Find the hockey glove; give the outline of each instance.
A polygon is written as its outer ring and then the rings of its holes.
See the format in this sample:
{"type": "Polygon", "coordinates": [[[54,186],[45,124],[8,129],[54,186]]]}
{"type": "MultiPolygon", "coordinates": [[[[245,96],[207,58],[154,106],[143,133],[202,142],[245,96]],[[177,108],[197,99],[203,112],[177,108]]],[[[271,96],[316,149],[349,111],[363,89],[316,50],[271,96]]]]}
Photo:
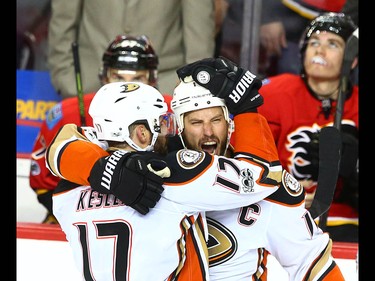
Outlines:
{"type": "Polygon", "coordinates": [[[144,215],[148,213],[150,208],[153,208],[159,200],[164,189],[162,185],[163,181],[162,177],[166,177],[170,176],[170,171],[166,164],[159,155],[151,152],[132,152],[116,151],[111,155],[100,159],[94,164],[89,177],[89,181],[92,188],[97,191],[103,193],[110,193],[114,195],[127,205],[144,215]]]}
{"type": "Polygon", "coordinates": [[[56,218],[53,214],[48,212],[46,215],[46,216],[42,222],[42,224],[59,224],[56,218]]]}
{"type": "Polygon", "coordinates": [[[52,214],[52,198],[53,190],[43,189],[34,189],[35,193],[37,194],[37,198],[38,202],[46,208],[48,212],[52,214]]]}
{"type": "Polygon", "coordinates": [[[247,112],[257,112],[257,107],[263,104],[263,98],[258,91],[262,84],[261,80],[248,70],[239,67],[229,60],[223,57],[216,58],[218,59],[210,58],[201,60],[187,65],[177,70],[177,73],[180,79],[184,81],[186,77],[191,76],[194,81],[210,91],[214,95],[225,100],[228,110],[234,115],[247,112]]]}
{"type": "Polygon", "coordinates": [[[320,133],[318,132],[314,132],[316,133],[311,133],[310,138],[311,139],[309,143],[308,143],[303,147],[306,151],[305,160],[306,160],[311,163],[302,168],[300,168],[302,173],[306,174],[310,174],[311,175],[310,180],[316,181],[318,180],[319,162],[319,137],[320,133]]]}
{"type": "Polygon", "coordinates": [[[107,150],[109,145],[108,146],[108,142],[104,140],[98,140],[96,132],[94,128],[92,127],[87,126],[83,126],[81,127],[77,127],[78,132],[79,132],[85,136],[89,141],[97,145],[103,149],[103,150],[107,150]]]}
{"type": "MultiPolygon", "coordinates": [[[[358,141],[355,130],[352,126],[342,125],[342,130],[340,133],[342,142],[340,163],[339,170],[339,175],[344,178],[348,178],[352,176],[356,173],[357,169],[358,153],[358,141]]],[[[305,150],[307,151],[306,160],[310,161],[310,165],[306,167],[304,172],[312,175],[312,179],[316,181],[318,177],[319,159],[319,136],[320,132],[316,132],[318,133],[314,133],[310,136],[311,140],[310,142],[306,144],[305,150]]]]}
{"type": "Polygon", "coordinates": [[[343,132],[341,132],[342,146],[339,174],[343,177],[346,178],[350,177],[357,171],[358,151],[358,139],[353,135],[349,133],[343,132]]]}

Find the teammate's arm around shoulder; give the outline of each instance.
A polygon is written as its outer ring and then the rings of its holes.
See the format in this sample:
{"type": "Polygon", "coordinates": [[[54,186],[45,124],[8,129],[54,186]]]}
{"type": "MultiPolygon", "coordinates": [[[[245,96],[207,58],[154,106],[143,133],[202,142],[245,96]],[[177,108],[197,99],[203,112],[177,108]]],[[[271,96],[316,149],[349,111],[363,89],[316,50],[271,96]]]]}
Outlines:
{"type": "Polygon", "coordinates": [[[261,114],[246,112],[248,113],[239,114],[234,117],[234,121],[236,130],[234,158],[249,161],[254,164],[262,167],[263,172],[261,173],[262,177],[259,183],[267,183],[280,184],[282,179],[282,168],[273,136],[266,119],[261,114]]]}
{"type": "Polygon", "coordinates": [[[94,129],[86,127],[78,127],[74,124],[66,124],[59,131],[47,149],[46,154],[46,166],[54,174],[59,177],[81,185],[89,185],[95,190],[102,193],[110,193],[114,195],[124,203],[136,210],[143,215],[148,213],[150,208],[153,208],[159,200],[164,189],[162,186],[163,181],[161,176],[168,176],[155,167],[149,168],[147,164],[155,163],[156,166],[160,168],[164,162],[155,154],[150,152],[140,153],[126,153],[123,151],[116,151],[110,157],[108,152],[103,149],[106,145],[98,141],[94,129]],[[113,169],[113,180],[109,180],[104,186],[102,181],[103,177],[108,179],[108,169],[113,169]]]}
{"type": "Polygon", "coordinates": [[[245,113],[234,116],[234,120],[236,131],[235,146],[235,153],[247,152],[257,156],[263,159],[268,162],[278,162],[279,160],[278,154],[275,142],[271,131],[267,121],[265,117],[258,113],[245,113]]]}
{"type": "Polygon", "coordinates": [[[169,153],[166,159],[167,166],[171,168],[171,177],[165,179],[164,184],[167,187],[163,193],[164,197],[179,204],[180,208],[186,211],[200,211],[223,210],[237,208],[258,202],[276,191],[279,187],[279,183],[272,178],[267,176],[273,174],[267,166],[245,159],[239,160],[216,155],[212,155],[207,152],[185,149],[169,153]]]}
{"type": "Polygon", "coordinates": [[[46,154],[46,166],[53,174],[61,178],[83,185],[90,185],[88,181],[90,174],[90,172],[96,161],[105,156],[110,155],[97,144],[89,141],[89,137],[85,136],[91,134],[87,129],[83,130],[83,129],[74,124],[65,124],[58,132],[47,149],[46,154]],[[79,157],[77,157],[77,152],[79,152],[79,157]]]}

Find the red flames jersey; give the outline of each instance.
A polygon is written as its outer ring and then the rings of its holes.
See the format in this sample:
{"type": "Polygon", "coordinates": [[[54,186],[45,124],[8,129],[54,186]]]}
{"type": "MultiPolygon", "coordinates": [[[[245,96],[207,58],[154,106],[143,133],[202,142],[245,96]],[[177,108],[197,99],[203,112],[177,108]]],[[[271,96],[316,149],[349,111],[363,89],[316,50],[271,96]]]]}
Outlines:
{"type": "MultiPolygon", "coordinates": [[[[44,122],[43,122],[33,147],[31,157],[31,164],[29,178],[29,183],[32,189],[43,189],[54,190],[60,179],[51,174],[45,165],[45,154],[47,147],[51,142],[57,132],[64,124],[71,123],[77,124],[78,126],[82,126],[79,111],[79,106],[78,99],[74,97],[66,99],[56,104],[48,113],[44,122]]],[[[95,93],[84,94],[84,101],[86,124],[85,126],[93,126],[93,123],[92,119],[88,113],[88,108],[95,93]]]]}
{"type": "MultiPolygon", "coordinates": [[[[304,148],[304,144],[310,142],[312,134],[318,131],[323,127],[333,125],[336,108],[336,101],[329,101],[331,110],[327,119],[323,112],[322,101],[313,96],[309,91],[305,83],[299,75],[289,74],[282,74],[263,81],[263,86],[259,89],[264,98],[264,104],[258,108],[258,112],[264,115],[267,119],[276,143],[281,163],[296,179],[301,180],[309,177],[304,168],[309,165],[304,148]]],[[[347,204],[339,203],[334,200],[329,211],[327,225],[329,226],[347,223],[358,224],[358,212],[353,208],[347,204]]],[[[354,86],[349,96],[345,102],[342,118],[342,124],[358,128],[359,125],[358,104],[359,95],[358,86],[354,86]]],[[[336,188],[336,193],[341,191],[339,185],[336,188]]]]}

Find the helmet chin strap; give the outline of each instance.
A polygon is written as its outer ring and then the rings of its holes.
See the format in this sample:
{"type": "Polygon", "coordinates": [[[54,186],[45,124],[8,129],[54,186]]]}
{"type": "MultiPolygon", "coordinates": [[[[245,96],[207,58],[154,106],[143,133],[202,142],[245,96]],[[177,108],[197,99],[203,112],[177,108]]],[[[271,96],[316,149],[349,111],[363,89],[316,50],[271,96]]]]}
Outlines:
{"type": "Polygon", "coordinates": [[[179,131],[178,134],[179,137],[184,148],[187,149],[187,148],[184,142],[182,135],[182,132],[183,131],[177,130],[179,131]]]}
{"type": "Polygon", "coordinates": [[[225,155],[229,146],[232,133],[234,132],[235,128],[233,120],[229,118],[228,125],[228,131],[226,147],[224,151],[224,154],[222,155],[225,155]]]}

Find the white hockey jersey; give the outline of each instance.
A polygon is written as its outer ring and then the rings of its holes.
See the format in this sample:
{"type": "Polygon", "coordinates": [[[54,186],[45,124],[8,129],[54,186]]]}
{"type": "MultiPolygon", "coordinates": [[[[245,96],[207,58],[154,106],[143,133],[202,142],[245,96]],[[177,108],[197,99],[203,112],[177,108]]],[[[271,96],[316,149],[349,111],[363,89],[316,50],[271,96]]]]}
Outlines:
{"type": "Polygon", "coordinates": [[[275,180],[281,176],[281,166],[268,167],[252,161],[251,158],[242,161],[189,150],[182,150],[167,155],[167,163],[173,173],[164,185],[165,189],[159,202],[146,216],[141,215],[130,207],[126,206],[112,195],[102,195],[87,186],[78,187],[66,181],[60,182],[53,197],[53,211],[61,226],[72,248],[77,266],[86,280],[208,280],[208,261],[206,243],[208,239],[207,227],[203,212],[209,210],[223,210],[252,204],[275,192],[278,188],[279,182],[275,180]]]}
{"type": "MultiPolygon", "coordinates": [[[[332,243],[327,233],[323,233],[318,227],[305,207],[305,192],[296,179],[283,169],[281,187],[265,199],[253,204],[230,210],[206,212],[210,238],[208,244],[210,267],[209,271],[211,280],[240,281],[262,281],[267,280],[267,257],[270,252],[288,273],[291,280],[306,281],[310,280],[331,281],[342,281],[344,278],[338,266],[331,255],[332,243]]],[[[251,147],[242,147],[242,142],[245,138],[249,140],[249,124],[255,124],[250,118],[249,114],[241,114],[234,117],[236,125],[236,139],[235,147],[241,151],[247,151],[246,155],[252,155],[254,161],[267,164],[255,146],[251,147]]],[[[261,135],[255,136],[251,135],[253,143],[261,139],[261,135]]],[[[237,152],[234,157],[241,157],[241,153],[237,152]]]]}
{"type": "Polygon", "coordinates": [[[331,253],[332,243],[327,232],[323,233],[313,220],[310,214],[305,208],[304,193],[302,187],[291,182],[287,179],[293,179],[290,174],[284,171],[282,185],[277,191],[265,199],[256,203],[239,208],[223,211],[206,212],[209,228],[210,239],[208,244],[210,260],[210,280],[224,280],[228,281],[235,280],[266,280],[267,272],[266,264],[268,254],[271,253],[288,273],[291,280],[341,280],[326,276],[335,266],[331,253]]]}

